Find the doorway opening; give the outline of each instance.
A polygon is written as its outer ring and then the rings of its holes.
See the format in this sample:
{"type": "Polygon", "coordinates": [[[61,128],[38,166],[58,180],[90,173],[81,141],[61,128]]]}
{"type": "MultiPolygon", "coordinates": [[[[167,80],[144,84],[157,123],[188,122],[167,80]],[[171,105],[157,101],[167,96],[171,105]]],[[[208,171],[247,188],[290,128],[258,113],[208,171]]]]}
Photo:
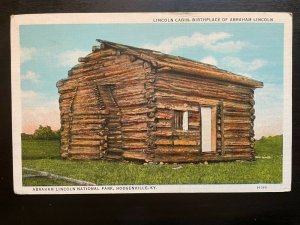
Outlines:
{"type": "Polygon", "coordinates": [[[216,150],[216,107],[206,106],[202,106],[200,111],[201,115],[201,142],[201,151],[204,152],[215,152],[216,150]]]}

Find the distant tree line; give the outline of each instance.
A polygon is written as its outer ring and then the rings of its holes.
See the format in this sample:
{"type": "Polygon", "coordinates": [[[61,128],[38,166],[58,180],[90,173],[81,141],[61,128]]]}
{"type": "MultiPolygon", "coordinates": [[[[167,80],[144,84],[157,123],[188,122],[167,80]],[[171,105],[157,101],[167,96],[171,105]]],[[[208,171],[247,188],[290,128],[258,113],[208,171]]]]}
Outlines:
{"type": "Polygon", "coordinates": [[[50,126],[44,126],[40,125],[39,128],[36,129],[33,134],[28,134],[22,133],[22,135],[21,135],[23,139],[32,139],[49,140],[60,139],[60,130],[54,131],[52,130],[50,126]]]}

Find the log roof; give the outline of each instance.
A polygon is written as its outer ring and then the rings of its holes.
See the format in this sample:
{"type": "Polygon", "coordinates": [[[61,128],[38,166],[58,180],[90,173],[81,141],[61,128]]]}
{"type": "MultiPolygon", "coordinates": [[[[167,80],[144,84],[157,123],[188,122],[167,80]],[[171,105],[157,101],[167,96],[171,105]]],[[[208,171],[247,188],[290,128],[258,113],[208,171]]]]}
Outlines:
{"type": "Polygon", "coordinates": [[[263,87],[263,82],[262,82],[224,70],[221,69],[215,66],[203,63],[182,57],[165,54],[161,52],[157,51],[130,46],[116,43],[99,39],[96,40],[101,43],[101,49],[112,48],[120,51],[121,53],[131,55],[150,63],[155,67],[171,71],[180,72],[187,74],[194,75],[217,80],[236,83],[239,84],[256,88],[260,88],[263,87]]]}

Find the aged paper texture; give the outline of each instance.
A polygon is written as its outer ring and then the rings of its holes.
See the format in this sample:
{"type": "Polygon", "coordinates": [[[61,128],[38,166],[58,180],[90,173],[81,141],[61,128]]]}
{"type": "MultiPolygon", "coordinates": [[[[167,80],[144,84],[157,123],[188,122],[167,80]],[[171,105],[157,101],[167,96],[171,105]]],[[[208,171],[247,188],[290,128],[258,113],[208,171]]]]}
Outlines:
{"type": "Polygon", "coordinates": [[[246,13],[135,13],[15,15],[11,17],[11,58],[14,188],[15,194],[95,194],[118,193],[181,193],[204,192],[282,192],[291,190],[292,90],[292,16],[288,13],[246,13]]]}

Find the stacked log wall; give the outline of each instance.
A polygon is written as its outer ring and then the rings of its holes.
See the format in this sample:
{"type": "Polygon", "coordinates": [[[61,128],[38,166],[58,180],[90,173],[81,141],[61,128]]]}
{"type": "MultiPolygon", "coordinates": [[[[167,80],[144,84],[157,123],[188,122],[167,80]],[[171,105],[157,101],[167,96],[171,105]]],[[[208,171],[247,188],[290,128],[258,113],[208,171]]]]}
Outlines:
{"type": "Polygon", "coordinates": [[[63,159],[68,157],[68,153],[70,137],[71,133],[70,132],[71,115],[72,109],[72,104],[76,95],[77,89],[77,81],[75,80],[71,82],[69,82],[66,80],[60,80],[57,85],[60,96],[59,99],[60,116],[61,124],[61,138],[60,153],[63,159]]]}
{"type": "Polygon", "coordinates": [[[158,74],[155,84],[156,91],[155,95],[157,99],[157,139],[156,143],[157,147],[156,152],[156,161],[173,162],[217,161],[243,159],[251,160],[254,156],[254,134],[253,130],[254,110],[253,89],[245,86],[201,78],[183,74],[163,72],[158,74]],[[201,152],[201,123],[199,105],[215,106],[216,110],[216,152],[198,154],[201,152]],[[189,131],[178,131],[174,130],[173,121],[173,114],[174,110],[189,111],[189,131]]]}
{"type": "Polygon", "coordinates": [[[155,161],[155,154],[157,135],[156,137],[157,125],[157,104],[155,84],[157,77],[157,72],[156,70],[151,63],[145,62],[144,63],[144,67],[145,81],[144,85],[145,93],[144,98],[145,98],[147,102],[147,107],[146,105],[147,111],[146,117],[147,125],[147,136],[145,144],[146,143],[147,147],[145,152],[147,156],[145,160],[146,162],[150,162],[155,161]]]}
{"type": "Polygon", "coordinates": [[[74,99],[72,103],[72,108],[70,116],[71,119],[69,128],[70,130],[70,134],[68,154],[68,158],[77,159],[97,159],[102,158],[105,154],[107,150],[107,122],[103,115],[108,113],[99,97],[97,86],[93,84],[89,84],[91,85],[79,86],[77,87],[77,91],[74,99]]]}
{"type": "Polygon", "coordinates": [[[95,92],[83,93],[78,91],[86,88],[90,90],[100,85],[114,84],[113,96],[121,112],[121,130],[123,157],[130,160],[138,160],[172,162],[216,161],[242,159],[254,159],[254,133],[253,128],[254,112],[253,89],[245,86],[208,79],[184,74],[165,72],[163,68],[154,69],[157,65],[140,60],[136,56],[124,54],[118,50],[108,49],[95,49],[93,53],[79,60],[81,63],[70,70],[68,79],[58,82],[58,87],[60,95],[61,125],[62,136],[61,143],[61,151],[62,157],[85,158],[105,158],[105,148],[109,148],[106,141],[108,132],[105,119],[98,115],[110,113],[101,108],[101,102],[97,102],[101,112],[96,112],[95,108],[87,106],[81,107],[78,103],[76,111],[81,116],[74,125],[74,103],[82,101],[88,104],[96,96],[95,92]],[[199,105],[206,105],[215,106],[217,110],[216,125],[216,152],[201,154],[201,125],[200,110],[199,105]],[[100,128],[94,132],[88,131],[88,138],[84,137],[76,138],[75,145],[79,151],[75,155],[71,147],[73,133],[80,120],[84,120],[85,126],[92,127],[95,122],[100,123],[100,128]],[[189,111],[189,132],[175,131],[173,122],[174,110],[189,111]],[[85,155],[79,153],[92,143],[99,148],[85,155]]]}
{"type": "MultiPolygon", "coordinates": [[[[144,86],[145,80],[145,74],[144,61],[140,60],[129,55],[122,55],[119,51],[109,49],[95,52],[79,60],[83,62],[70,70],[68,79],[58,83],[58,87],[60,95],[61,120],[62,128],[62,143],[61,147],[64,158],[71,147],[67,144],[71,141],[70,125],[72,98],[74,98],[76,92],[76,88],[85,87],[90,88],[94,85],[99,85],[114,84],[115,86],[113,93],[115,99],[118,106],[121,111],[122,147],[124,151],[123,157],[134,160],[145,160],[146,156],[145,150],[149,148],[145,141],[148,139],[148,123],[152,119],[147,117],[147,113],[153,110],[146,107],[148,104],[146,96],[146,90],[144,86]]],[[[83,116],[89,114],[89,107],[85,106],[80,109],[83,116]]],[[[85,96],[85,100],[87,101],[94,96],[85,96]]],[[[82,146],[87,146],[82,139],[82,146]]],[[[88,139],[91,141],[98,141],[98,138],[94,140],[88,139]]]]}

